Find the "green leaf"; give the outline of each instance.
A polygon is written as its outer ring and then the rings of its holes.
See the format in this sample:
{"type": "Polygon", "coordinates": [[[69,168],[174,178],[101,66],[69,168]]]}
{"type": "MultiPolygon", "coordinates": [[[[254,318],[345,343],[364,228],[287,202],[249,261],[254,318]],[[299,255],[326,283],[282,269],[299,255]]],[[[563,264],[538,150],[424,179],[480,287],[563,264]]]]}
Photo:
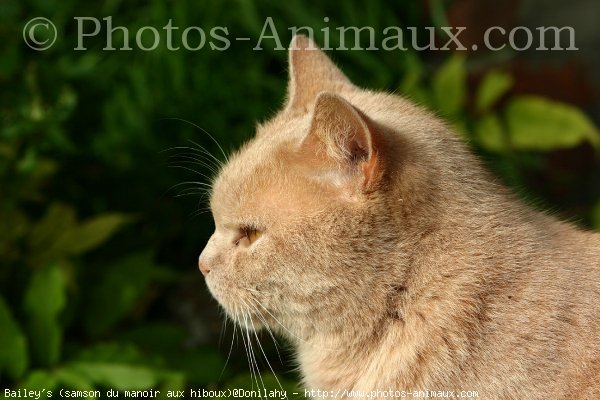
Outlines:
{"type": "Polygon", "coordinates": [[[80,225],[66,231],[58,238],[53,247],[54,252],[58,254],[77,255],[84,253],[99,246],[112,236],[115,232],[125,224],[131,221],[131,217],[127,215],[118,213],[110,213],[101,215],[88,220],[80,225]]]}
{"type": "Polygon", "coordinates": [[[81,390],[91,390],[95,388],[92,383],[88,377],[77,370],[72,369],[69,365],[59,369],[55,373],[55,377],[58,383],[64,386],[72,389],[81,390]]]}
{"type": "Polygon", "coordinates": [[[570,105],[534,96],[521,96],[512,100],[508,105],[506,111],[506,120],[512,146],[518,149],[525,150],[549,151],[553,150],[573,147],[587,141],[596,146],[600,143],[600,133],[591,120],[580,110],[570,105]]]}
{"type": "Polygon", "coordinates": [[[54,365],[60,358],[62,335],[62,328],[59,323],[58,318],[66,303],[66,277],[59,265],[55,264],[35,271],[31,278],[25,294],[24,305],[24,310],[27,316],[31,350],[34,360],[44,366],[54,365]]]}
{"type": "Polygon", "coordinates": [[[7,304],[1,296],[0,299],[0,367],[0,376],[5,372],[10,379],[16,380],[21,377],[26,370],[28,365],[28,360],[27,341],[18,324],[14,319],[7,304]]]}
{"type": "Polygon", "coordinates": [[[160,371],[155,371],[149,368],[133,365],[105,362],[78,362],[70,365],[70,369],[77,372],[96,384],[115,389],[116,390],[140,390],[154,387],[160,378],[160,371]]]}
{"type": "MultiPolygon", "coordinates": [[[[54,389],[57,385],[57,380],[55,376],[51,373],[47,371],[41,370],[35,370],[30,373],[18,387],[29,390],[42,390],[49,391],[54,389]]],[[[48,398],[44,394],[42,398],[48,398]]]]}
{"type": "Polygon", "coordinates": [[[476,97],[476,108],[478,112],[485,113],[513,86],[514,82],[513,78],[509,74],[499,71],[491,70],[484,78],[478,89],[476,97]]]}
{"type": "Polygon", "coordinates": [[[456,116],[461,110],[464,105],[466,98],[466,79],[467,73],[464,56],[454,55],[447,60],[438,70],[435,74],[432,82],[433,96],[437,109],[444,115],[450,117],[456,116]]]}
{"type": "Polygon", "coordinates": [[[107,266],[104,270],[100,281],[95,284],[91,290],[84,316],[84,325],[89,334],[93,336],[101,335],[107,332],[116,324],[129,314],[146,290],[154,275],[156,269],[151,252],[146,252],[131,255],[107,266]]]}
{"type": "MultiPolygon", "coordinates": [[[[161,389],[181,390],[185,387],[186,377],[184,373],[179,371],[180,367],[179,363],[175,363],[175,369],[165,369],[165,360],[152,349],[142,352],[133,344],[117,342],[113,343],[104,343],[85,348],[76,356],[74,360],[59,371],[66,370],[70,376],[79,379],[83,379],[82,382],[90,382],[95,385],[102,385],[106,387],[111,387],[115,380],[120,378],[107,373],[106,369],[115,367],[136,378],[135,387],[130,386],[124,378],[121,383],[115,382],[127,390],[143,389],[152,382],[161,382],[161,389]]],[[[199,356],[197,352],[181,351],[171,348],[169,353],[184,355],[196,355],[200,366],[204,368],[203,358],[199,356]]],[[[201,369],[193,372],[194,376],[203,373],[201,369]]],[[[169,345],[165,345],[165,354],[166,352],[169,345]]]]}
{"type": "Polygon", "coordinates": [[[486,115],[475,122],[475,137],[478,143],[486,150],[496,152],[500,152],[505,150],[507,146],[507,139],[500,120],[497,115],[486,115]]]}
{"type": "Polygon", "coordinates": [[[143,325],[137,326],[126,332],[121,334],[120,340],[127,342],[133,343],[140,348],[148,351],[159,352],[166,354],[172,353],[174,349],[182,349],[186,337],[186,333],[182,326],[170,323],[147,323],[143,325]]]}
{"type": "Polygon", "coordinates": [[[72,230],[76,223],[75,211],[72,207],[59,203],[55,203],[48,207],[44,216],[34,227],[29,238],[30,251],[37,252],[45,251],[47,247],[54,243],[61,232],[72,230]]]}
{"type": "MultiPolygon", "coordinates": [[[[143,364],[147,366],[151,361],[134,345],[128,343],[110,342],[108,343],[102,343],[90,346],[84,348],[74,357],[74,361],[87,363],[90,362],[103,362],[125,364],[143,364]]],[[[152,349],[147,351],[151,353],[152,349]]]]}
{"type": "Polygon", "coordinates": [[[403,59],[404,63],[404,70],[403,78],[400,84],[399,89],[402,94],[407,95],[411,94],[415,89],[421,88],[424,68],[419,58],[415,55],[411,53],[407,53],[403,59]]]}
{"type": "Polygon", "coordinates": [[[173,392],[187,389],[186,388],[186,383],[185,374],[178,372],[163,372],[161,375],[161,380],[162,382],[160,388],[161,394],[156,397],[162,399],[168,398],[168,390],[173,392]]]}

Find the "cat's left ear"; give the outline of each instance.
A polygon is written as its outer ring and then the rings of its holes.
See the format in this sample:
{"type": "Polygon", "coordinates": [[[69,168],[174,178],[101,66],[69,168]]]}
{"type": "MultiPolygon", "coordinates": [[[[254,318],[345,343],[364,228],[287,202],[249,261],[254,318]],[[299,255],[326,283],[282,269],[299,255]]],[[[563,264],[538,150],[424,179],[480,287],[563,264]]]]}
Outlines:
{"type": "Polygon", "coordinates": [[[359,180],[362,188],[367,190],[372,187],[377,180],[380,172],[377,144],[379,142],[373,122],[365,115],[346,100],[338,95],[326,92],[318,95],[314,108],[313,117],[309,131],[303,143],[303,150],[319,156],[328,164],[335,166],[335,171],[345,180],[359,180]]]}
{"type": "Polygon", "coordinates": [[[289,78],[286,110],[293,113],[307,113],[316,100],[318,94],[323,91],[334,92],[353,87],[350,81],[318,46],[314,41],[303,35],[297,35],[292,39],[289,49],[289,78]]]}

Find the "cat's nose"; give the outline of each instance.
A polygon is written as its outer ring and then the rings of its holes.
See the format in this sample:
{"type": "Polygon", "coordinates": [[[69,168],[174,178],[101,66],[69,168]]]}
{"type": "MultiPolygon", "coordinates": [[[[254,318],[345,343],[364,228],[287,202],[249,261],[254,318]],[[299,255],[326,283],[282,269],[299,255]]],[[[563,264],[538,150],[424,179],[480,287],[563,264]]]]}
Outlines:
{"type": "Polygon", "coordinates": [[[206,277],[210,271],[210,269],[206,261],[201,258],[199,258],[199,268],[204,277],[206,277]]]}

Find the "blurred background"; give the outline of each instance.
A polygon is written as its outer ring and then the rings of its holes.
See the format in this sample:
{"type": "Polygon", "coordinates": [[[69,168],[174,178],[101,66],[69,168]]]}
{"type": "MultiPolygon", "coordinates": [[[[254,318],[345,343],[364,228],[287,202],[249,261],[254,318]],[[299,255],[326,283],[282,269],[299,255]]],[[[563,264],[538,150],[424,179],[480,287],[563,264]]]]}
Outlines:
{"type": "MultiPolygon", "coordinates": [[[[546,209],[589,229],[600,229],[600,105],[598,95],[600,79],[600,35],[597,26],[600,4],[594,0],[511,0],[503,2],[473,0],[384,2],[328,2],[274,1],[108,0],[89,2],[70,0],[1,0],[0,13],[0,388],[56,389],[177,390],[204,388],[255,387],[245,348],[210,296],[197,267],[197,258],[214,228],[205,197],[195,182],[210,182],[211,167],[196,162],[203,149],[222,161],[223,155],[210,134],[228,153],[253,136],[254,124],[277,112],[283,101],[287,76],[286,51],[276,50],[273,40],[264,39],[262,52],[252,50],[270,16],[284,46],[290,42],[289,26],[312,26],[316,42],[323,43],[323,28],[330,27],[332,48],[339,44],[336,26],[373,26],[380,44],[385,26],[416,27],[420,44],[428,42],[427,26],[436,27],[438,48],[448,41],[440,26],[467,26],[460,38],[468,51],[329,51],[330,55],[357,85],[407,95],[445,118],[505,183],[536,207],[546,209]],[[169,50],[163,41],[155,50],[107,51],[105,17],[134,33],[144,26],[164,27],[170,18],[177,27],[228,28],[231,44],[226,51],[211,50],[208,44],[200,51],[169,50]],[[574,27],[577,51],[537,51],[538,36],[528,50],[489,51],[483,47],[484,31],[491,26],[535,28],[541,26],[574,27]],[[40,15],[53,21],[59,37],[50,50],[34,51],[23,42],[24,23],[40,15]],[[85,38],[86,51],[77,51],[77,24],[73,17],[95,17],[102,23],[100,35],[85,38]],[[234,41],[235,37],[249,37],[252,41],[234,41]]],[[[259,335],[265,355],[253,345],[265,387],[296,389],[298,380],[289,348],[278,338],[277,348],[269,335],[259,335]],[[265,360],[266,355],[278,378],[278,383],[265,360]]],[[[113,47],[123,47],[123,32],[117,30],[112,37],[113,47]]],[[[347,47],[354,46],[353,34],[347,34],[347,47]]],[[[404,42],[410,47],[410,31],[404,42]]]]}

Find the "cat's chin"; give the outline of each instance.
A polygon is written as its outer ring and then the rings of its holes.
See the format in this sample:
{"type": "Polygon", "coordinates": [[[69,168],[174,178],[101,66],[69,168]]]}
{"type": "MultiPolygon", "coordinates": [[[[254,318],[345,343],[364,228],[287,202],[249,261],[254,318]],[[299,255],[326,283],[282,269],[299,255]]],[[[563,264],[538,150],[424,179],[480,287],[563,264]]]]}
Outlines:
{"type": "Polygon", "coordinates": [[[238,314],[238,318],[234,318],[231,314],[228,313],[230,319],[239,326],[243,329],[250,331],[254,331],[258,332],[264,329],[265,325],[263,321],[257,315],[247,314],[246,313],[243,317],[238,314]]]}
{"type": "Polygon", "coordinates": [[[269,311],[258,312],[263,306],[258,304],[250,298],[243,300],[249,294],[243,291],[236,290],[232,287],[221,287],[218,282],[207,280],[209,290],[213,296],[219,303],[227,315],[229,319],[242,328],[253,331],[261,331],[271,319],[269,311]],[[250,303],[254,306],[249,306],[250,303]]]}

